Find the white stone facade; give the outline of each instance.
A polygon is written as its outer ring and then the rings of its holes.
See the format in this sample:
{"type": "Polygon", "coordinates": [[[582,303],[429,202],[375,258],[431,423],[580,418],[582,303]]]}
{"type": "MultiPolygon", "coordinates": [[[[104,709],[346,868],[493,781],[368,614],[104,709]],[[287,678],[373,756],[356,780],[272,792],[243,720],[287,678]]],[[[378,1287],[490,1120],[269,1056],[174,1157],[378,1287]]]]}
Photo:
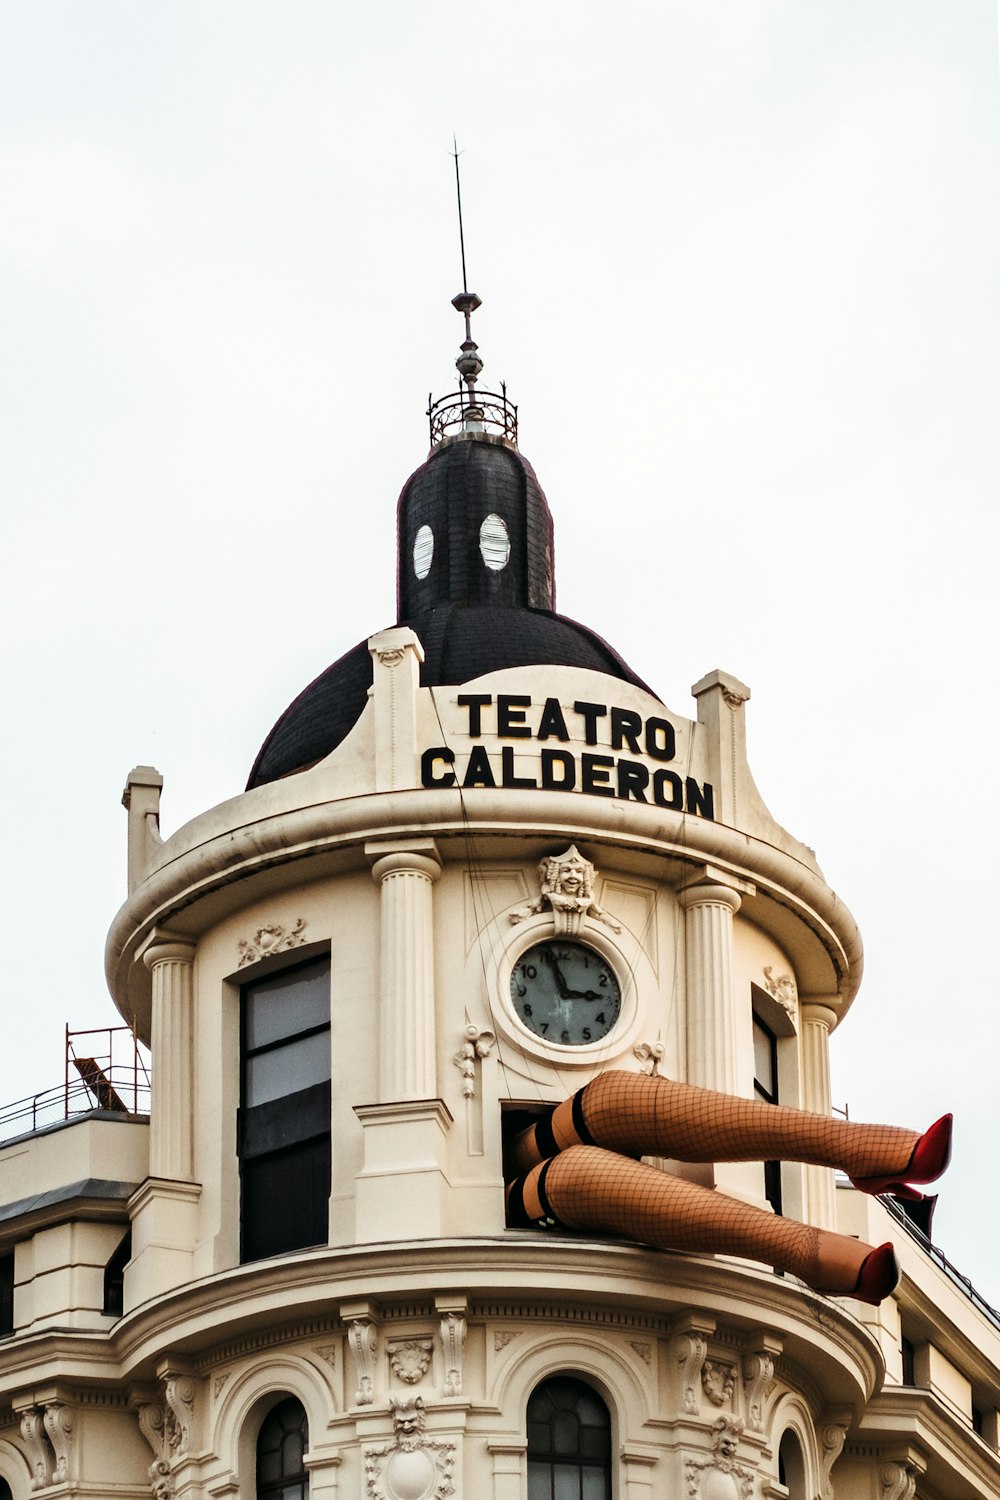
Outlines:
{"type": "MultiPolygon", "coordinates": [[[[608,1067],[650,1071],[749,1096],[754,1088],[753,1008],[775,1039],[781,1101],[830,1112],[828,1037],[854,998],[862,968],[859,932],[807,849],[773,823],[744,760],[745,686],[719,672],[696,685],[697,718],[689,721],[624,681],[562,667],[521,667],[454,688],[419,688],[419,641],[399,628],[372,639],[375,684],[367,710],[342,746],[312,768],[238,796],[161,841],[155,828],[160,778],[143,767],[129,778],[129,896],[109,934],[106,969],[117,1007],[153,1049],[153,1105],[149,1123],[86,1117],[0,1146],[1,1244],[14,1250],[14,1333],[0,1344],[0,1475],[14,1495],[255,1497],[257,1431],[279,1398],[296,1396],[307,1412],[309,1496],[393,1500],[527,1500],[527,1401],[542,1381],[566,1373],[596,1390],[610,1411],[613,1500],[720,1500],[764,1496],[809,1500],[971,1500],[999,1494],[1000,1329],[878,1202],[837,1184],[828,1168],[782,1167],[785,1212],[874,1242],[895,1239],[905,1274],[898,1294],[877,1309],[823,1296],[749,1261],[655,1251],[603,1238],[505,1228],[501,1111],[556,1102],[608,1067]],[[330,1190],[328,1243],[240,1263],[241,988],[326,953],[330,960],[330,1190]],[[521,954],[557,929],[557,911],[539,897],[538,861],[575,846],[594,867],[593,902],[578,913],[578,936],[609,965],[621,987],[621,1011],[609,1035],[564,1047],[528,1030],[511,1003],[511,974],[521,954]],[[103,1271],[130,1225],[123,1316],[103,1311],[103,1271]],[[569,738],[537,738],[542,713],[557,703],[569,738]],[[903,1338],[913,1358],[913,1383],[904,1383],[903,1338]]],[[[766,1202],[762,1165],[676,1168],[758,1204],[766,1202]]]]}

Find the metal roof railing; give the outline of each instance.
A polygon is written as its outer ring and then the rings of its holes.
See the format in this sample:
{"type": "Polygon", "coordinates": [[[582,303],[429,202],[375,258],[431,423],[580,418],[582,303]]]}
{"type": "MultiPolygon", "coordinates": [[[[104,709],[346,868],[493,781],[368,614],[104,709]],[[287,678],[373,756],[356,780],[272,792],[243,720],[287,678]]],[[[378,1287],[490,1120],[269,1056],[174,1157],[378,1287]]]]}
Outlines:
{"type": "Polygon", "coordinates": [[[0,1108],[0,1143],[99,1110],[130,1116],[148,1116],[150,1105],[150,1076],[148,1062],[134,1033],[129,1027],[110,1027],[71,1031],[67,1025],[63,1082],[0,1108]]]}

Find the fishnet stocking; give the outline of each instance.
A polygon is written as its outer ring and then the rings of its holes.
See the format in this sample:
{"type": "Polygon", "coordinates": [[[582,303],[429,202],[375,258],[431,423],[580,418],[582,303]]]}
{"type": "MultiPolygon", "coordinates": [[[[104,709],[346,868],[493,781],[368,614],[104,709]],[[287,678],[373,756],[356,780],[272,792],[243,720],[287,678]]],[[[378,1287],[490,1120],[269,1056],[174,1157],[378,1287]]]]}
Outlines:
{"type": "Polygon", "coordinates": [[[863,1124],[720,1093],[663,1078],[611,1070],[597,1077],[575,1096],[559,1105],[547,1125],[551,1138],[537,1137],[547,1126],[534,1126],[519,1139],[513,1154],[517,1170],[524,1171],[545,1156],[586,1140],[626,1156],[659,1155],[692,1162],[782,1159],[840,1168],[856,1179],[904,1172],[920,1136],[916,1131],[894,1126],[863,1124]]]}
{"type": "MultiPolygon", "coordinates": [[[[660,1248],[699,1253],[727,1253],[756,1259],[799,1277],[817,1291],[845,1294],[855,1289],[863,1262],[873,1247],[859,1241],[777,1216],[649,1166],[596,1147],[572,1146],[549,1161],[544,1183],[545,1200],[553,1215],[567,1227],[605,1231],[660,1248]]],[[[543,1218],[547,1207],[537,1196],[543,1166],[533,1169],[524,1183],[524,1203],[529,1216],[543,1218]]]]}

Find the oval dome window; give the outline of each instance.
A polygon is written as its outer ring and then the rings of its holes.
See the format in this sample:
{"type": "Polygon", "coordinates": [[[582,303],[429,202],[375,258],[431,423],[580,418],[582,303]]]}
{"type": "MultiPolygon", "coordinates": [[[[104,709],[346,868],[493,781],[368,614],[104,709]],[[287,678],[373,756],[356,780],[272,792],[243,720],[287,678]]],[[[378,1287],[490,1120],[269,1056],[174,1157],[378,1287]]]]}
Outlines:
{"type": "Polygon", "coordinates": [[[506,523],[497,515],[491,512],[484,520],[481,526],[479,543],[481,555],[487,568],[493,571],[500,571],[507,565],[510,555],[510,541],[506,523]]]}
{"type": "Polygon", "coordinates": [[[422,580],[428,576],[432,564],[434,549],[434,536],[432,530],[428,525],[424,524],[419,528],[414,539],[413,548],[413,564],[416,577],[422,580]]]}

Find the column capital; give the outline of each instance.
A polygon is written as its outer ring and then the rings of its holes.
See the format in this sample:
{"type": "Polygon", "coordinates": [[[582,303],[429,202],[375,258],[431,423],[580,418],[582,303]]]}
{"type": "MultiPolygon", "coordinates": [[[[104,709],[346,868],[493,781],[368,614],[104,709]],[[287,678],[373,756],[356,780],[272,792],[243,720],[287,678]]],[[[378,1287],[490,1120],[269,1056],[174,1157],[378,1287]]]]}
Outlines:
{"type": "Polygon", "coordinates": [[[711,883],[704,883],[684,887],[678,893],[678,898],[682,907],[687,911],[700,906],[715,905],[728,907],[733,914],[738,912],[742,904],[742,895],[730,886],[711,883]]]}
{"type": "Polygon", "coordinates": [[[800,997],[799,1008],[802,1025],[810,1024],[819,1025],[829,1033],[836,1027],[839,1018],[837,1012],[828,1002],[825,998],[814,1000],[807,997],[800,997]]]}
{"type": "Polygon", "coordinates": [[[398,872],[420,873],[433,882],[440,876],[443,862],[433,839],[416,839],[410,840],[365,843],[365,855],[372,860],[372,875],[377,884],[389,875],[398,872]]]}
{"type": "Polygon", "coordinates": [[[179,961],[193,964],[197,945],[195,940],[185,935],[162,928],[154,928],[139,949],[137,954],[149,971],[162,962],[179,961]]]}

